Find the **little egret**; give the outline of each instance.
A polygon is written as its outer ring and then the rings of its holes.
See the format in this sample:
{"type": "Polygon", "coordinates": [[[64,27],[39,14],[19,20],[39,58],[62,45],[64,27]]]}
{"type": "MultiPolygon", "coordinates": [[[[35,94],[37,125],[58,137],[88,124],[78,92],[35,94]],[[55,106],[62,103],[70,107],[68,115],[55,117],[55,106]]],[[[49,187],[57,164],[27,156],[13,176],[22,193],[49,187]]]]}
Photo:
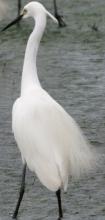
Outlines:
{"type": "Polygon", "coordinates": [[[23,67],[22,77],[21,84],[21,93],[19,98],[15,102],[13,106],[12,117],[12,125],[14,136],[18,146],[21,153],[22,159],[24,165],[21,185],[19,197],[15,211],[13,215],[13,219],[17,217],[20,204],[23,197],[25,185],[26,164],[32,172],[35,172],[41,183],[45,186],[50,190],[56,193],[58,203],[59,215],[60,220],[63,216],[61,200],[61,189],[67,190],[69,175],[73,178],[77,178],[81,176],[81,174],[86,173],[95,163],[95,156],[90,146],[85,138],[82,133],[82,132],[77,124],[74,120],[57,102],[42,88],[37,75],[36,58],[41,38],[45,29],[46,23],[46,19],[47,15],[52,18],[54,22],[57,22],[56,18],[48,12],[42,4],[38,2],[29,2],[24,8],[20,16],[8,25],[2,30],[4,30],[14,24],[22,18],[26,18],[31,17],[35,19],[35,25],[34,29],[29,38],[26,49],[23,67]]]}

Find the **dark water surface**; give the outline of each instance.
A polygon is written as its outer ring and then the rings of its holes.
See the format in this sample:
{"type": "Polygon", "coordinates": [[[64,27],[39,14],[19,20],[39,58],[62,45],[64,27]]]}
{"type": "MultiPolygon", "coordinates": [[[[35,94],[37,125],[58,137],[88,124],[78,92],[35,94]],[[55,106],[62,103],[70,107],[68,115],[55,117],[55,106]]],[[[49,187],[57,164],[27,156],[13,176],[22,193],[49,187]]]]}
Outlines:
{"type": "MultiPolygon", "coordinates": [[[[64,16],[67,26],[66,28],[60,29],[48,18],[47,28],[40,47],[37,61],[39,77],[44,88],[75,118],[92,144],[96,147],[99,152],[105,154],[105,0],[58,0],[60,11],[64,16]],[[94,26],[98,28],[98,32],[94,30],[94,26]]],[[[0,220],[10,220],[16,203],[21,175],[22,165],[20,154],[18,149],[15,143],[11,129],[11,110],[15,98],[19,96],[22,67],[26,42],[33,25],[32,21],[28,20],[22,22],[20,29],[13,27],[4,33],[0,34],[0,220]]],[[[94,175],[75,183],[73,182],[69,183],[68,192],[66,195],[62,195],[63,199],[64,219],[77,220],[105,220],[105,165],[104,161],[101,170],[94,173],[94,175]]],[[[50,220],[57,219],[57,202],[54,194],[41,185],[35,176],[28,171],[26,183],[27,181],[26,192],[20,210],[18,220],[32,220],[45,219],[50,220]]],[[[7,16],[1,23],[1,28],[15,17],[16,13],[16,1],[12,0],[7,0],[10,7],[8,11],[7,16]]],[[[53,7],[52,0],[43,0],[44,5],[53,13],[53,7]]]]}

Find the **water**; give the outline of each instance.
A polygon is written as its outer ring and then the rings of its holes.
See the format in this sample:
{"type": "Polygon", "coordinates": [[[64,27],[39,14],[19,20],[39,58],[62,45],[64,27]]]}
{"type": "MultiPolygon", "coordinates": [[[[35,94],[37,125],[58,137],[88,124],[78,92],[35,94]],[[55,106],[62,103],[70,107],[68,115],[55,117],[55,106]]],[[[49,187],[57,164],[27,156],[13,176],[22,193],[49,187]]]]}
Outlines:
{"type": "MultiPolygon", "coordinates": [[[[45,89],[75,118],[92,144],[96,147],[99,152],[105,154],[105,71],[105,22],[105,1],[91,0],[75,0],[68,1],[58,0],[60,11],[64,16],[67,26],[66,28],[60,29],[48,18],[47,28],[40,47],[37,62],[40,81],[45,89]],[[98,31],[93,30],[95,25],[98,29],[98,31]]],[[[0,35],[0,220],[10,220],[17,200],[19,185],[21,177],[22,165],[20,154],[14,140],[11,128],[11,110],[15,98],[19,96],[21,73],[25,47],[27,39],[32,28],[32,23],[30,20],[22,22],[20,29],[14,27],[0,35]]],[[[105,165],[104,161],[101,170],[94,173],[94,175],[75,183],[73,182],[69,183],[68,194],[62,195],[64,214],[64,219],[71,220],[103,220],[105,216],[105,165]]],[[[26,181],[27,182],[25,195],[19,211],[19,220],[47,219],[48,220],[57,219],[57,202],[54,194],[42,186],[34,175],[28,171],[26,181]]],[[[16,13],[16,6],[13,0],[8,0],[11,7],[8,11],[7,17],[1,23],[1,28],[15,17],[16,13]]],[[[53,12],[53,5],[51,1],[46,0],[42,1],[49,10],[53,12]]]]}

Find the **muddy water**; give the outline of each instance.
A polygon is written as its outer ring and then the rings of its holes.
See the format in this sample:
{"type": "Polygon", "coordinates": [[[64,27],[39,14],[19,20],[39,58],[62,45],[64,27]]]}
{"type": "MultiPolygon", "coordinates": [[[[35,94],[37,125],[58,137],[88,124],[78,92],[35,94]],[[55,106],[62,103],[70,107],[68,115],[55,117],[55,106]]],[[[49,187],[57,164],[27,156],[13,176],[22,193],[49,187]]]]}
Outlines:
{"type": "MultiPolygon", "coordinates": [[[[47,26],[39,51],[37,63],[40,80],[43,86],[77,121],[90,141],[97,149],[101,153],[105,154],[105,68],[105,1],[91,0],[58,0],[58,4],[62,15],[62,12],[68,27],[60,29],[49,19],[47,26]]],[[[19,96],[21,74],[25,48],[28,36],[33,26],[33,22],[29,20],[21,23],[20,29],[14,27],[0,35],[0,220],[10,220],[16,203],[21,176],[22,164],[20,154],[14,141],[13,135],[11,131],[11,110],[15,98],[19,96]]],[[[64,219],[77,220],[105,220],[105,165],[103,161],[102,168],[91,176],[76,183],[70,181],[67,195],[62,195],[63,199],[64,219]]],[[[57,213],[57,207],[55,195],[43,187],[35,176],[28,171],[27,178],[26,192],[20,209],[19,216],[19,220],[50,219],[56,219],[57,213]]],[[[16,16],[16,6],[13,0],[9,0],[10,7],[6,16],[0,23],[1,28],[16,16]]],[[[53,12],[53,6],[52,1],[45,0],[42,1],[49,10],[53,12]]]]}

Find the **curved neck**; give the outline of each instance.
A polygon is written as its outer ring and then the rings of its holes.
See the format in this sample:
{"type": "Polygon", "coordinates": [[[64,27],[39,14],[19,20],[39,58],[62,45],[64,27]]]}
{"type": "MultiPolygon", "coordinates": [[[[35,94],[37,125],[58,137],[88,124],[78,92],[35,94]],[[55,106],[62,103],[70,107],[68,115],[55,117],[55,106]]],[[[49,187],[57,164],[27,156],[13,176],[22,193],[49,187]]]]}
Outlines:
{"type": "Polygon", "coordinates": [[[39,16],[36,17],[38,18],[34,18],[35,20],[35,25],[34,29],[29,38],[26,49],[24,60],[22,76],[21,87],[21,95],[27,91],[27,90],[31,89],[36,86],[40,86],[40,84],[37,73],[36,60],[38,50],[40,42],[41,39],[46,25],[46,16],[47,15],[43,14],[39,16]]]}

